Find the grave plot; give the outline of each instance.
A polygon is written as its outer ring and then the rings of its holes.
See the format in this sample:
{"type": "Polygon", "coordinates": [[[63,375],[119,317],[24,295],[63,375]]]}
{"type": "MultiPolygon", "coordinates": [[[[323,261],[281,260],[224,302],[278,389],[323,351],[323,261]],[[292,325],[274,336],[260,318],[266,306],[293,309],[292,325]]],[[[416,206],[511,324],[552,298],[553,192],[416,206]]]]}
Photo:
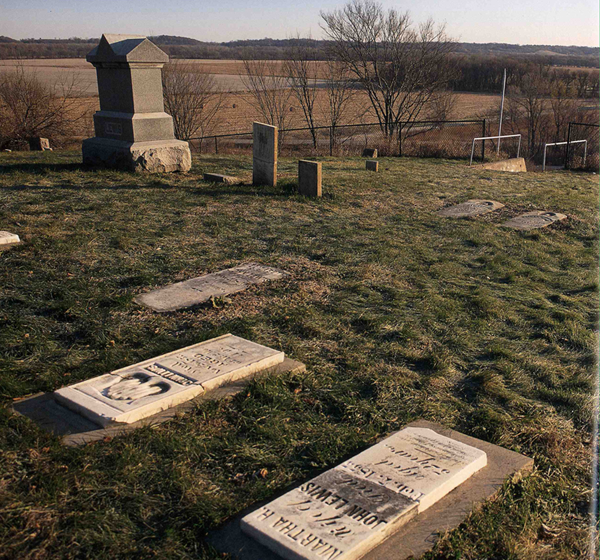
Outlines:
{"type": "Polygon", "coordinates": [[[567,216],[560,213],[544,211],[532,211],[513,218],[502,224],[505,227],[525,231],[542,228],[549,226],[556,222],[566,220],[567,216]]]}
{"type": "Polygon", "coordinates": [[[58,403],[101,426],[107,426],[118,423],[132,423],[187,401],[209,390],[279,364],[285,360],[284,353],[227,333],[223,336],[173,352],[55,391],[53,396],[58,403]]]}
{"type": "Polygon", "coordinates": [[[248,263],[243,265],[215,273],[206,275],[168,286],[137,296],[133,301],[145,305],[158,312],[167,312],[186,308],[203,303],[214,297],[221,297],[242,291],[252,285],[282,278],[288,274],[278,269],[254,263],[248,263]]]}
{"type": "Polygon", "coordinates": [[[386,539],[400,527],[423,512],[488,464],[484,451],[438,433],[428,428],[407,427],[349,460],[302,485],[245,517],[241,521],[241,530],[284,558],[343,560],[357,559],[386,539]]]}
{"type": "Polygon", "coordinates": [[[442,209],[437,212],[439,216],[455,218],[470,217],[485,214],[499,209],[504,207],[504,205],[498,202],[490,200],[472,199],[457,205],[447,207],[442,209]]]}
{"type": "Polygon", "coordinates": [[[20,239],[18,235],[5,231],[0,231],[0,245],[6,245],[15,244],[20,242],[20,239]]]}

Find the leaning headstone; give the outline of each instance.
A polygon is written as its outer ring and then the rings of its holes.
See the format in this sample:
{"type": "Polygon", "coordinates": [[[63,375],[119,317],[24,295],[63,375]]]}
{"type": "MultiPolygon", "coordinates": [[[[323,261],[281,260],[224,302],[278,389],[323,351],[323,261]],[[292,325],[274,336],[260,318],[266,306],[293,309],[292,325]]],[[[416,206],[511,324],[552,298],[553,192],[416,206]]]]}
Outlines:
{"type": "Polygon", "coordinates": [[[488,464],[486,453],[478,449],[439,434],[428,428],[408,427],[262,507],[241,520],[241,530],[284,558],[346,560],[359,558],[392,534],[401,526],[430,507],[488,464]]]}
{"type": "Polygon", "coordinates": [[[503,227],[506,227],[525,231],[542,228],[546,227],[556,222],[566,220],[567,216],[563,214],[559,213],[544,211],[532,211],[513,218],[503,224],[503,227]]]}
{"type": "Polygon", "coordinates": [[[375,172],[379,172],[378,171],[379,162],[375,160],[367,160],[366,163],[366,170],[375,172]]]}
{"type": "Polygon", "coordinates": [[[0,231],[0,245],[14,244],[20,242],[20,238],[17,234],[13,234],[9,232],[5,231],[0,231]]]}
{"type": "Polygon", "coordinates": [[[84,164],[99,165],[132,171],[161,172],[188,171],[191,167],[191,155],[188,143],[174,139],[173,118],[164,111],[161,69],[169,59],[168,55],[143,36],[129,35],[103,34],[98,46],[87,55],[86,60],[96,67],[100,105],[100,110],[94,114],[95,138],[84,140],[82,148],[84,164]]]}
{"type": "Polygon", "coordinates": [[[189,400],[204,392],[279,364],[285,360],[284,353],[227,333],[223,336],[173,352],[55,391],[54,396],[59,403],[102,426],[118,423],[132,423],[189,400]]]}
{"type": "Polygon", "coordinates": [[[378,156],[378,150],[376,149],[372,149],[366,148],[363,150],[362,157],[375,158],[379,157],[378,156]]]}
{"type": "Polygon", "coordinates": [[[252,285],[283,278],[287,273],[274,268],[254,263],[248,263],[240,266],[170,285],[136,297],[135,301],[149,307],[155,311],[162,312],[174,311],[203,303],[214,297],[221,297],[242,291],[252,285]]]}
{"type": "Polygon", "coordinates": [[[203,177],[205,181],[210,182],[217,183],[234,184],[238,184],[240,181],[238,177],[219,174],[213,173],[205,173],[203,177]]]}
{"type": "Polygon", "coordinates": [[[505,206],[497,201],[489,200],[472,199],[457,205],[447,207],[442,209],[437,212],[438,215],[445,217],[459,218],[466,217],[476,216],[497,210],[505,206]]]}
{"type": "Polygon", "coordinates": [[[253,124],[253,185],[261,185],[276,186],[277,182],[278,137],[278,131],[277,127],[261,123],[255,122],[253,124]]]}
{"type": "Polygon", "coordinates": [[[322,163],[305,160],[300,160],[298,166],[298,192],[302,195],[312,197],[322,197],[322,163]]]}

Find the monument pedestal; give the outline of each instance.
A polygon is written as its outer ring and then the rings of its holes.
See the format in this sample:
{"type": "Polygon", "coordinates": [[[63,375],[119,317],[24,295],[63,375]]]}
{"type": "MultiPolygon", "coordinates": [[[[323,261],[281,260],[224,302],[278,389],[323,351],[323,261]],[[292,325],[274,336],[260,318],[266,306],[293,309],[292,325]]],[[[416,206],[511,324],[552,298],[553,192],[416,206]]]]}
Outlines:
{"type": "Polygon", "coordinates": [[[168,140],[141,142],[129,142],[95,137],[83,141],[82,146],[83,163],[87,165],[102,166],[129,171],[154,173],[163,172],[189,171],[191,167],[191,153],[187,142],[176,140],[168,140]]]}

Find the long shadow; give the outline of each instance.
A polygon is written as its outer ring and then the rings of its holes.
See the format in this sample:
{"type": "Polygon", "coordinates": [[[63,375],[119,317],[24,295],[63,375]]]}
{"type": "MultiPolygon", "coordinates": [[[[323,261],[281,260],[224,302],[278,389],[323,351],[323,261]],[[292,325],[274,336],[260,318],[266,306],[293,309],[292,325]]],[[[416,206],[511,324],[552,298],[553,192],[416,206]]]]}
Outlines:
{"type": "Polygon", "coordinates": [[[18,163],[7,165],[0,165],[0,173],[8,173],[21,171],[36,174],[40,173],[69,171],[92,170],[96,168],[85,166],[81,163],[52,163],[44,162],[42,163],[18,163]]]}

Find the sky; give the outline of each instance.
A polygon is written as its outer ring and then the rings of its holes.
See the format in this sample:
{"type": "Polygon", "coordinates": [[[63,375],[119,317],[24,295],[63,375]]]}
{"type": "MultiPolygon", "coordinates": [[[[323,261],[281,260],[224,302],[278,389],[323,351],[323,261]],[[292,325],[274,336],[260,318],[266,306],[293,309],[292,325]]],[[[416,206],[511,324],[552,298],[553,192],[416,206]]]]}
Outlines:
{"type": "MultiPolygon", "coordinates": [[[[0,34],[17,39],[38,38],[98,37],[103,33],[124,33],[148,35],[176,35],[217,42],[240,39],[285,38],[297,35],[321,38],[320,11],[330,11],[344,5],[344,0],[106,0],[93,2],[89,0],[0,0],[0,34]]],[[[446,23],[449,34],[460,42],[599,46],[599,0],[419,0],[415,2],[380,0],[384,7],[410,12],[414,21],[423,21],[430,17],[438,23],[446,23]]]]}

